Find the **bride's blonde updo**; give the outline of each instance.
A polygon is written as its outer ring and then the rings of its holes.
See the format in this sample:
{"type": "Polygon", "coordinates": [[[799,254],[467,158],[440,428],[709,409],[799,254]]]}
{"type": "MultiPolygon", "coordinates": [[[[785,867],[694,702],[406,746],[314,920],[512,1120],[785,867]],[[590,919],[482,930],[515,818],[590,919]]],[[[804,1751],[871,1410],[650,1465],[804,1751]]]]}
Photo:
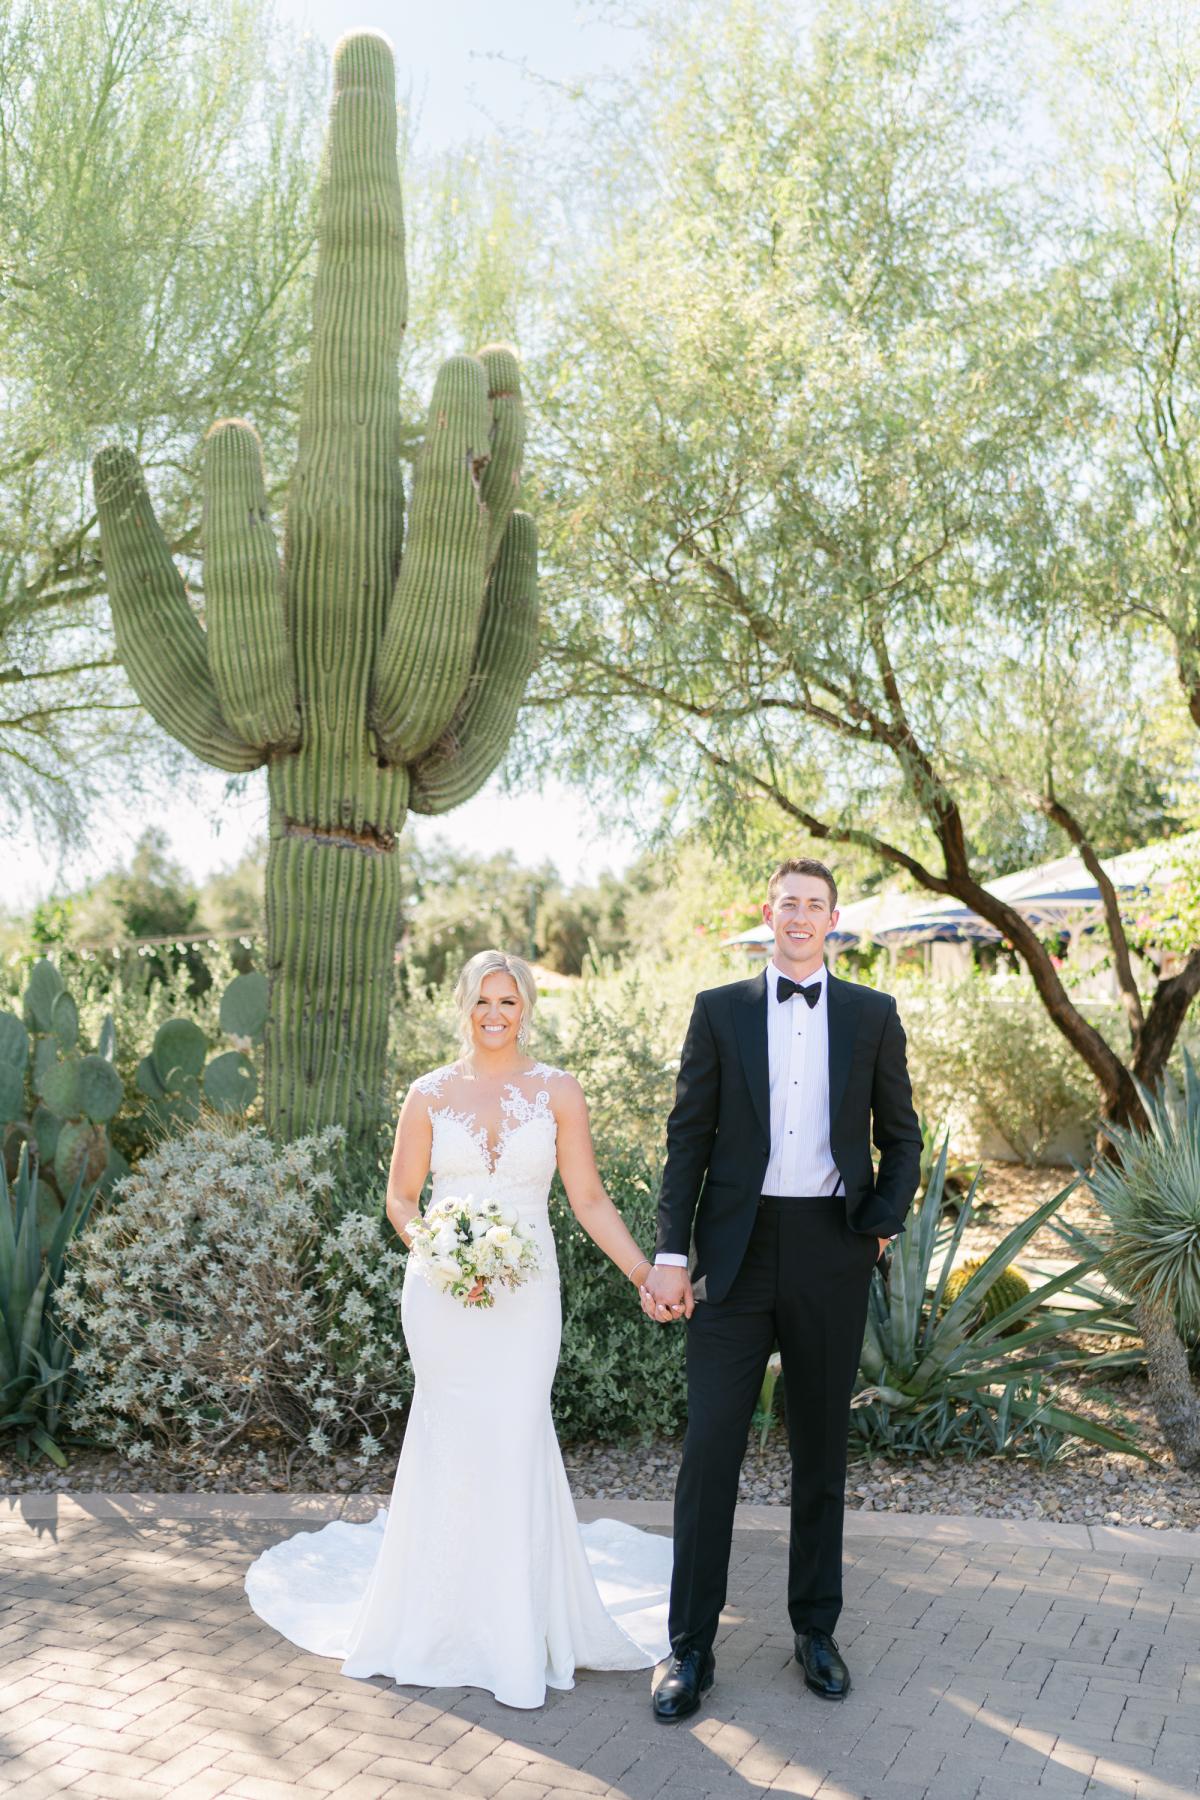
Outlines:
{"type": "Polygon", "coordinates": [[[522,1043],[528,1031],[536,1004],[537,992],[532,970],[524,959],[498,950],[484,950],[473,956],[462,969],[455,984],[454,999],[459,1037],[465,1055],[469,1057],[475,1048],[471,1025],[472,1012],[480,997],[482,984],[488,976],[497,973],[508,973],[515,983],[522,1002],[522,1015],[520,1033],[522,1043]]]}

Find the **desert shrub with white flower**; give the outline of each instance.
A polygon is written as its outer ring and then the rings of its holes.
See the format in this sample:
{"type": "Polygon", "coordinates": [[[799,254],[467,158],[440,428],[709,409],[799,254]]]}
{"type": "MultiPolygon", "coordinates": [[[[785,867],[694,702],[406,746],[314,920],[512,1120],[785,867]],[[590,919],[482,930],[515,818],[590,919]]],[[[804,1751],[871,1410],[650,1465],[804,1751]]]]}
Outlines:
{"type": "Polygon", "coordinates": [[[182,1468],[251,1436],[306,1447],[316,1455],[352,1448],[369,1455],[397,1422],[412,1392],[412,1376],[399,1325],[404,1256],[378,1214],[348,1202],[339,1179],[340,1126],[278,1147],[258,1128],[240,1130],[211,1121],[157,1147],[119,1184],[106,1211],[93,1220],[75,1248],[60,1294],[60,1310],[83,1334],[70,1413],[73,1430],[118,1448],[135,1460],[155,1459],[182,1468]]]}

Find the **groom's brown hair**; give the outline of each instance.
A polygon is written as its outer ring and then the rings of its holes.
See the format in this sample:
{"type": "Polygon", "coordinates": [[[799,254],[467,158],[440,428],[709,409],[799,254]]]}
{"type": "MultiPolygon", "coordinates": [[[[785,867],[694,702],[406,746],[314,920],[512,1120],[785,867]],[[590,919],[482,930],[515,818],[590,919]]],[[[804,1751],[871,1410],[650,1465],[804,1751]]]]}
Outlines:
{"type": "Polygon", "coordinates": [[[828,867],[815,858],[803,857],[783,860],[775,869],[768,882],[768,902],[773,903],[776,891],[781,881],[789,874],[813,876],[821,879],[827,884],[830,895],[830,911],[837,910],[837,888],[834,876],[828,867]]]}

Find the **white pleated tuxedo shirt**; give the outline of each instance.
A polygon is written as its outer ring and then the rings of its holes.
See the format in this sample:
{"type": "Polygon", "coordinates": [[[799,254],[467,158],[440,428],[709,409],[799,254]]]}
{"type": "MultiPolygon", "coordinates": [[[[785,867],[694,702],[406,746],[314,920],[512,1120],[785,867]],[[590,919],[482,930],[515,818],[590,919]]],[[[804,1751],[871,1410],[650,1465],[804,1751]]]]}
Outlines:
{"type": "Polygon", "coordinates": [[[830,1147],[827,969],[824,964],[802,984],[807,987],[819,984],[821,992],[811,1008],[800,993],[780,1003],[777,984],[782,973],[773,962],[766,969],[771,1152],[761,1191],[768,1196],[805,1197],[832,1195],[842,1183],[830,1147]]]}
{"type": "MultiPolygon", "coordinates": [[[[770,1134],[770,1156],[761,1191],[767,1196],[814,1197],[835,1194],[842,1182],[830,1148],[827,968],[823,963],[802,985],[820,984],[821,992],[812,1008],[799,993],[780,1003],[776,987],[782,972],[772,961],[766,966],[770,1134]]],[[[657,1265],[687,1267],[686,1257],[661,1251],[654,1259],[657,1265]]]]}

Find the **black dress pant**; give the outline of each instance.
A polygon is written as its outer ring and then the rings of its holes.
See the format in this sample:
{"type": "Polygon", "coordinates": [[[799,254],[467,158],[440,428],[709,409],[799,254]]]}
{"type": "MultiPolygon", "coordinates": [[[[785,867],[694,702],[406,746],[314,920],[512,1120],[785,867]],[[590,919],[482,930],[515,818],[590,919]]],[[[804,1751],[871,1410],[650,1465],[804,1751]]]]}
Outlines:
{"type": "Polygon", "coordinates": [[[849,1409],[865,1328],[870,1278],[879,1250],[877,1239],[849,1229],[843,1196],[761,1200],[745,1260],[724,1300],[698,1301],[686,1328],[688,1421],[674,1506],[674,1561],[669,1621],[672,1650],[711,1649],[724,1603],[738,1483],[752,1415],[769,1358],[777,1342],[781,1353],[792,1472],[788,1605],[793,1631],[815,1626],[832,1633],[842,1606],[842,1543],[849,1409]]]}

